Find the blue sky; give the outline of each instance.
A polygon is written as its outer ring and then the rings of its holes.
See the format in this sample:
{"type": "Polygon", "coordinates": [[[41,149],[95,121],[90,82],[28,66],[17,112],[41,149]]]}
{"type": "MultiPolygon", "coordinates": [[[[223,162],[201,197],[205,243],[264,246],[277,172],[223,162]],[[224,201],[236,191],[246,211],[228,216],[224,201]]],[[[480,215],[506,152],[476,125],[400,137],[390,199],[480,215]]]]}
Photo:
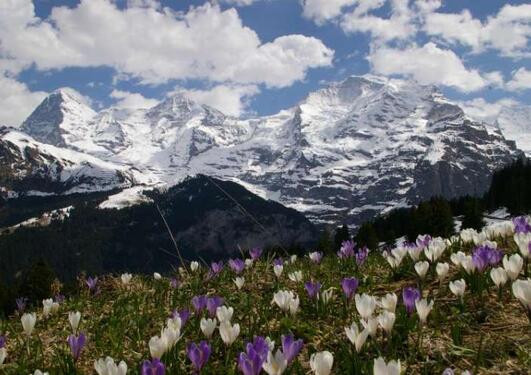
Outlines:
{"type": "Polygon", "coordinates": [[[86,97],[96,109],[115,105],[129,107],[152,105],[174,91],[184,91],[197,101],[212,105],[229,114],[243,116],[271,114],[295,104],[310,92],[330,82],[340,80],[350,75],[373,74],[410,78],[426,84],[437,84],[450,99],[481,106],[494,106],[509,103],[531,104],[531,6],[524,1],[430,0],[225,0],[214,1],[194,0],[84,0],[3,0],[0,8],[0,94],[0,123],[16,126],[46,94],[60,87],[71,87],[86,97]]]}

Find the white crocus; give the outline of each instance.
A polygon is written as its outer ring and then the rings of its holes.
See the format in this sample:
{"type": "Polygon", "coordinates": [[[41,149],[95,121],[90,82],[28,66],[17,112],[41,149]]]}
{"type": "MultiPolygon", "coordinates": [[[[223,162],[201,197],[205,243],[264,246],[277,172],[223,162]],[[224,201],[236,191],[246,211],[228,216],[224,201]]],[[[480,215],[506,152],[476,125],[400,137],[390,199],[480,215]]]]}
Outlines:
{"type": "Polygon", "coordinates": [[[21,320],[22,325],[24,331],[27,336],[31,336],[32,333],[34,329],[37,319],[36,314],[34,313],[26,313],[22,315],[21,320]]]}
{"type": "Polygon", "coordinates": [[[449,270],[450,267],[448,263],[444,263],[440,262],[442,263],[437,263],[436,267],[436,271],[439,281],[441,282],[447,277],[449,270]]]}
{"type": "Polygon", "coordinates": [[[155,358],[160,359],[168,349],[168,343],[165,336],[160,337],[158,336],[154,336],[149,340],[148,344],[150,352],[152,358],[155,358]]]}
{"type": "Polygon", "coordinates": [[[297,261],[297,255],[295,254],[293,255],[291,255],[290,259],[290,263],[293,264],[297,261]]]}
{"type": "Polygon", "coordinates": [[[396,294],[394,293],[389,293],[380,299],[380,300],[378,304],[381,308],[390,312],[394,313],[396,309],[398,298],[396,294]]]}
{"type": "Polygon", "coordinates": [[[278,264],[280,265],[275,265],[273,268],[274,273],[277,278],[278,278],[282,275],[283,271],[283,265],[282,265],[278,264]]]}
{"type": "Polygon", "coordinates": [[[200,266],[199,262],[195,261],[192,261],[190,264],[190,269],[192,272],[196,272],[199,268],[200,266]]]}
{"type": "Polygon", "coordinates": [[[322,352],[318,352],[311,355],[310,360],[310,366],[315,375],[329,375],[333,366],[334,359],[332,354],[328,351],[324,351],[322,352]]]}
{"type": "Polygon", "coordinates": [[[168,326],[170,327],[165,327],[161,332],[161,338],[163,338],[166,344],[166,351],[170,349],[179,341],[180,337],[180,330],[172,326],[168,326]]]}
{"type": "Polygon", "coordinates": [[[245,281],[244,277],[237,277],[233,280],[234,282],[234,283],[238,289],[239,290],[241,290],[245,283],[245,281]]]}
{"type": "Polygon", "coordinates": [[[232,324],[228,321],[224,321],[220,323],[219,330],[222,341],[228,346],[232,345],[239,335],[240,331],[240,325],[238,324],[230,325],[232,324]]]}
{"type": "Polygon", "coordinates": [[[253,259],[249,258],[248,258],[246,259],[245,260],[245,265],[246,269],[248,269],[252,267],[253,265],[253,259]]]}
{"type": "Polygon", "coordinates": [[[71,327],[74,334],[76,334],[78,329],[81,318],[81,314],[78,310],[77,312],[69,312],[68,317],[69,322],[71,327]]]}
{"type": "Polygon", "coordinates": [[[5,347],[1,347],[3,348],[0,348],[0,367],[4,363],[7,357],[7,349],[5,347]]]}
{"type": "Polygon", "coordinates": [[[427,299],[420,299],[415,301],[415,306],[420,320],[422,324],[426,323],[427,319],[428,316],[432,309],[434,304],[433,300],[429,302],[428,301],[427,299]]]}
{"type": "Polygon", "coordinates": [[[211,338],[217,326],[217,322],[216,319],[208,319],[202,318],[200,322],[200,328],[203,334],[209,339],[211,338]]]}
{"type": "Polygon", "coordinates": [[[376,335],[378,327],[378,322],[377,318],[371,317],[370,318],[361,320],[361,324],[363,325],[364,329],[368,331],[369,336],[374,337],[376,335]]]}
{"type": "Polygon", "coordinates": [[[270,350],[268,353],[267,360],[262,367],[265,372],[269,375],[282,375],[287,367],[287,361],[284,355],[280,349],[276,351],[274,356],[270,350]]]}
{"type": "Polygon", "coordinates": [[[514,236],[514,240],[518,246],[518,247],[523,258],[531,259],[531,253],[529,249],[529,245],[531,242],[531,232],[527,233],[516,233],[514,236]]]}
{"type": "Polygon", "coordinates": [[[393,360],[386,364],[385,360],[381,357],[374,360],[374,364],[373,375],[400,375],[401,371],[401,365],[400,360],[396,361],[393,360]]]}
{"type": "Polygon", "coordinates": [[[126,364],[123,360],[117,365],[114,360],[110,357],[106,357],[105,359],[102,358],[94,362],[94,368],[98,375],[126,375],[128,369],[126,364]]]}
{"type": "Polygon", "coordinates": [[[59,304],[53,301],[53,299],[49,298],[51,299],[46,299],[42,301],[43,307],[43,315],[46,317],[53,313],[55,313],[59,308],[59,304]]]}
{"type": "Polygon", "coordinates": [[[270,338],[271,337],[266,337],[265,340],[268,346],[270,352],[272,352],[274,350],[275,346],[275,341],[270,338]]]}
{"type": "Polygon", "coordinates": [[[518,254],[514,254],[509,257],[506,254],[503,258],[503,266],[508,275],[509,279],[513,281],[517,279],[523,267],[523,258],[518,254]]]}
{"type": "Polygon", "coordinates": [[[476,268],[473,261],[472,256],[468,255],[466,255],[461,264],[461,265],[467,274],[473,274],[476,270],[476,268]]]}
{"type": "Polygon", "coordinates": [[[345,332],[347,337],[351,343],[355,346],[356,352],[360,352],[368,337],[369,333],[367,329],[360,331],[358,326],[354,321],[350,327],[345,327],[345,332]]]}
{"type": "Polygon", "coordinates": [[[466,288],[466,283],[464,279],[463,279],[452,281],[449,283],[449,287],[452,293],[458,297],[463,298],[466,288]]]}
{"type": "Polygon", "coordinates": [[[531,314],[531,277],[526,280],[517,280],[512,284],[512,288],[513,294],[527,309],[531,314]]]}
{"type": "Polygon", "coordinates": [[[121,275],[121,281],[123,285],[128,285],[132,279],[132,274],[128,273],[125,273],[121,275]]]}
{"type": "Polygon", "coordinates": [[[156,272],[154,272],[153,276],[155,280],[160,280],[162,279],[162,275],[160,273],[156,272]]]}
{"type": "Polygon", "coordinates": [[[219,322],[223,322],[227,321],[230,322],[232,318],[234,311],[233,307],[221,306],[217,308],[216,313],[217,318],[219,322]]]}
{"type": "Polygon", "coordinates": [[[424,250],[426,257],[430,262],[434,262],[436,261],[441,257],[445,250],[447,245],[445,240],[440,237],[439,237],[432,239],[429,244],[424,250]]]}
{"type": "Polygon", "coordinates": [[[387,334],[391,334],[396,318],[396,317],[395,313],[388,311],[383,311],[377,318],[378,322],[381,327],[387,334]]]}
{"type": "Polygon", "coordinates": [[[420,258],[421,253],[423,252],[423,249],[424,248],[415,246],[416,247],[412,247],[408,248],[408,253],[411,259],[415,262],[417,262],[420,258]]]}
{"type": "Polygon", "coordinates": [[[298,296],[296,296],[290,300],[289,307],[289,311],[291,315],[295,315],[298,311],[299,309],[300,301],[298,296]]]}
{"type": "Polygon", "coordinates": [[[376,298],[365,293],[361,295],[357,294],[355,296],[355,302],[356,308],[359,314],[363,319],[367,319],[371,317],[376,307],[376,298]]]}
{"type": "Polygon", "coordinates": [[[334,299],[334,288],[331,288],[324,290],[320,293],[320,297],[323,304],[324,305],[328,305],[328,303],[334,299]]]}
{"type": "Polygon", "coordinates": [[[42,372],[42,371],[38,369],[36,370],[35,371],[33,375],[49,375],[49,373],[47,372],[42,372]]]}
{"type": "Polygon", "coordinates": [[[424,279],[426,275],[429,268],[429,263],[426,261],[419,261],[421,262],[417,262],[414,267],[415,269],[415,270],[421,279],[424,279]]]}
{"type": "Polygon", "coordinates": [[[289,274],[288,273],[288,277],[291,281],[296,282],[300,282],[303,280],[303,276],[302,271],[298,270],[300,271],[295,271],[289,274]]]}
{"type": "Polygon", "coordinates": [[[497,267],[490,270],[490,276],[497,288],[500,288],[505,285],[508,279],[508,277],[507,273],[503,267],[497,267]]]}
{"type": "Polygon", "coordinates": [[[312,252],[308,254],[309,257],[311,261],[316,262],[320,260],[321,256],[321,254],[320,253],[316,251],[317,252],[312,252]]]}
{"type": "Polygon", "coordinates": [[[466,256],[465,252],[459,251],[456,253],[451,254],[450,259],[455,266],[457,266],[461,267],[464,260],[465,260],[466,256]]]}
{"type": "Polygon", "coordinates": [[[273,301],[282,311],[286,312],[290,311],[290,307],[295,299],[295,294],[291,291],[281,290],[277,292],[276,292],[273,297],[273,301]]]}

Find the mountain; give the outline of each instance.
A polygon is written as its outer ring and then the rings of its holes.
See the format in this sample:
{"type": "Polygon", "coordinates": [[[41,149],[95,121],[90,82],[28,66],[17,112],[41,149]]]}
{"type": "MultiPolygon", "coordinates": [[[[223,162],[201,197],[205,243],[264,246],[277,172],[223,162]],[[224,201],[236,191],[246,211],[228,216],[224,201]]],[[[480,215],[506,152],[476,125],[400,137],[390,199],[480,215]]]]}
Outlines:
{"type": "Polygon", "coordinates": [[[261,198],[235,183],[199,175],[164,190],[154,190],[147,193],[152,201],[117,210],[98,208],[97,204],[78,204],[59,220],[53,221],[47,226],[18,228],[11,233],[0,236],[0,247],[2,251],[2,261],[0,265],[0,278],[12,283],[13,277],[39,259],[46,259],[62,279],[73,279],[82,271],[94,273],[130,271],[140,272],[169,271],[179,261],[158,208],[162,212],[174,236],[183,257],[187,260],[200,258],[205,260],[241,257],[239,249],[246,250],[254,246],[283,248],[292,251],[299,246],[309,247],[315,244],[317,233],[313,224],[301,214],[278,203],[261,198]],[[233,197],[238,198],[238,204],[234,202],[233,197]]]}
{"type": "Polygon", "coordinates": [[[505,139],[500,128],[492,128],[467,116],[458,105],[447,100],[436,87],[419,85],[415,82],[369,76],[354,76],[312,93],[297,105],[274,115],[249,119],[240,119],[227,116],[213,108],[193,102],[182,93],[177,93],[150,109],[126,110],[112,108],[96,113],[77,96],[63,90],[54,93],[39,106],[23,125],[23,130],[40,141],[85,153],[125,168],[136,168],[141,171],[142,183],[148,185],[172,185],[191,175],[202,173],[239,183],[262,197],[275,200],[304,213],[315,222],[320,224],[343,222],[356,224],[383,211],[417,202],[435,195],[447,197],[484,193],[493,172],[522,155],[513,142],[505,139]]]}

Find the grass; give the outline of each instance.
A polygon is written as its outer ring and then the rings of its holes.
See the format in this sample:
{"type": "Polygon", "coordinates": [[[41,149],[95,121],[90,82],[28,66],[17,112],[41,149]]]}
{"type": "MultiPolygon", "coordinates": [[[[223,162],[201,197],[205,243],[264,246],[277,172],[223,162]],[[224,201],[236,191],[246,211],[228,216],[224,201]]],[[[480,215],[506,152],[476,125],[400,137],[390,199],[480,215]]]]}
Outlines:
{"type": "MultiPolygon", "coordinates": [[[[217,330],[211,340],[212,354],[202,374],[239,374],[236,358],[254,336],[268,336],[279,345],[281,335],[290,333],[304,341],[304,348],[284,374],[310,374],[309,358],[312,353],[327,350],[334,354],[333,374],[372,374],[373,360],[381,355],[386,360],[400,360],[403,374],[440,374],[447,368],[470,371],[475,374],[528,374],[531,367],[531,327],[522,306],[510,291],[510,282],[506,285],[500,300],[490,278],[486,283],[487,287],[480,292],[466,291],[463,305],[449,290],[447,281],[470,277],[450,262],[450,253],[460,250],[470,253],[471,245],[458,242],[446,249],[440,261],[451,264],[450,272],[444,283],[437,282],[433,264],[422,286],[424,297],[436,300],[419,342],[417,314],[408,316],[400,300],[403,287],[418,285],[413,262],[407,255],[398,270],[392,271],[380,253],[373,252],[361,267],[357,267],[354,260],[342,261],[335,255],[325,255],[320,265],[315,265],[306,257],[300,257],[294,264],[284,263],[284,271],[280,279],[275,277],[271,260],[263,258],[242,273],[246,281],[242,290],[238,290],[233,281],[235,274],[226,266],[219,276],[205,281],[206,265],[194,273],[167,275],[161,281],[149,276],[135,275],[128,285],[122,285],[119,275],[101,276],[98,282],[100,292],[94,296],[87,288],[83,277],[79,277],[79,289],[62,303],[58,311],[45,319],[39,307],[36,328],[29,339],[24,335],[18,314],[0,322],[0,331],[6,335],[8,357],[0,372],[4,374],[32,374],[37,368],[53,374],[94,374],[94,360],[107,356],[127,362],[130,374],[138,374],[142,361],[150,358],[148,342],[151,337],[159,334],[171,312],[187,308],[193,311],[190,301],[194,295],[219,295],[225,299],[225,304],[234,308],[233,322],[241,325],[240,336],[230,348],[224,345],[217,330]],[[379,330],[377,336],[368,340],[359,355],[345,335],[344,328],[360,319],[353,300],[348,304],[343,297],[339,281],[353,275],[360,280],[359,292],[380,297],[392,291],[399,296],[395,325],[391,337],[387,337],[379,330]],[[68,320],[68,311],[81,311],[82,318],[79,330],[87,336],[87,342],[77,363],[71,359],[67,338],[72,332],[68,320]],[[300,309],[296,315],[287,315],[271,302],[277,290],[292,290],[300,297],[300,309]],[[309,299],[304,288],[304,281],[320,281],[324,289],[334,288],[335,299],[325,306],[309,299]],[[303,282],[292,282],[286,275],[300,269],[305,277],[303,282]],[[179,287],[174,289],[169,285],[172,277],[179,279],[179,287]]],[[[168,374],[192,374],[193,370],[186,354],[186,344],[204,339],[199,326],[199,317],[193,314],[181,331],[182,337],[173,349],[162,357],[168,374]]],[[[498,245],[507,253],[517,252],[516,245],[509,239],[497,238],[498,245]]]]}

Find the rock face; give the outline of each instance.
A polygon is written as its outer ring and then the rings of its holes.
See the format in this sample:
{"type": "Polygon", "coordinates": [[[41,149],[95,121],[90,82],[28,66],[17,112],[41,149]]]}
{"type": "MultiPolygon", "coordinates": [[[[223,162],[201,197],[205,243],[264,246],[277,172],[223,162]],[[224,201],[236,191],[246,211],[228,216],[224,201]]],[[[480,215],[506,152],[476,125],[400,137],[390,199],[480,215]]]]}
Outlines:
{"type": "Polygon", "coordinates": [[[522,155],[513,142],[505,140],[499,128],[489,128],[465,115],[459,106],[445,99],[436,87],[419,85],[413,82],[369,76],[356,76],[314,92],[296,106],[275,115],[243,120],[226,116],[213,108],[195,103],[182,94],[174,95],[151,109],[126,110],[110,109],[96,113],[75,96],[63,91],[56,92],[43,102],[23,125],[23,129],[39,141],[85,153],[125,168],[139,168],[142,183],[172,185],[191,175],[201,173],[237,182],[260,195],[301,211],[318,224],[344,222],[355,224],[378,213],[437,195],[448,197],[485,192],[493,171],[522,155]]]}

